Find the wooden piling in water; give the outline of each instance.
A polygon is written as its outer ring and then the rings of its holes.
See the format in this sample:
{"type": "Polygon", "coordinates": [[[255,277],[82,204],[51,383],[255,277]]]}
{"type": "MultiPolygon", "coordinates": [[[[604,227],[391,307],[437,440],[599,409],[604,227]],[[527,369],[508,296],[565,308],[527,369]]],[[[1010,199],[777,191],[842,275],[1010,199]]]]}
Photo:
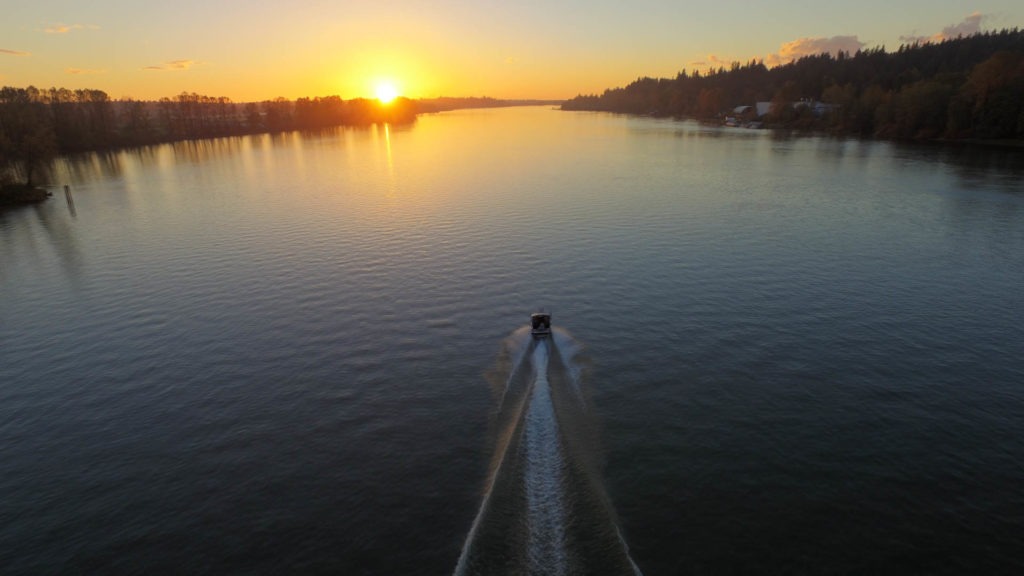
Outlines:
{"type": "Polygon", "coordinates": [[[64,190],[67,203],[70,212],[73,217],[76,217],[76,212],[73,199],[71,193],[69,185],[64,185],[64,190]]]}

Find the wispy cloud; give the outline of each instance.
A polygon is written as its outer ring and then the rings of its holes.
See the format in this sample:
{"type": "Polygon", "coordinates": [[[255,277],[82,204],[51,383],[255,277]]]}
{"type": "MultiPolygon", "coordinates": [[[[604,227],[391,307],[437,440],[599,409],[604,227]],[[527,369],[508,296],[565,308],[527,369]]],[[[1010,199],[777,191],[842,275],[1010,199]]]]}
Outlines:
{"type": "Polygon", "coordinates": [[[199,62],[192,60],[176,60],[174,61],[169,61],[159,65],[146,66],[142,70],[149,71],[180,71],[187,70],[192,67],[207,64],[204,62],[199,62]]]}
{"type": "Polygon", "coordinates": [[[731,65],[733,60],[727,57],[721,57],[715,54],[708,54],[706,58],[710,66],[726,66],[731,65]]]}
{"type": "Polygon", "coordinates": [[[697,70],[707,69],[714,70],[723,67],[728,68],[736,60],[731,57],[710,53],[705,56],[705,59],[688,62],[688,66],[697,70]]]}
{"type": "Polygon", "coordinates": [[[779,52],[767,55],[764,60],[765,64],[770,67],[780,66],[794,61],[802,57],[824,53],[828,53],[834,56],[840,51],[852,54],[863,48],[866,44],[860,41],[856,35],[850,36],[834,36],[830,38],[802,38],[782,44],[779,52]]]}
{"type": "Polygon", "coordinates": [[[981,24],[984,17],[980,12],[974,12],[959,23],[951,26],[945,27],[941,33],[943,39],[951,39],[960,36],[966,36],[978,33],[981,29],[981,24]]]}
{"type": "Polygon", "coordinates": [[[914,35],[900,36],[900,41],[908,44],[930,42],[940,42],[962,36],[969,36],[977,33],[981,31],[982,20],[987,17],[979,12],[976,12],[966,17],[959,23],[944,27],[941,32],[936,33],[930,36],[922,36],[914,35]]]}
{"type": "Polygon", "coordinates": [[[516,57],[512,56],[514,57],[510,57],[506,58],[505,62],[511,64],[520,62],[520,58],[516,57]]]}
{"type": "Polygon", "coordinates": [[[100,69],[87,69],[69,68],[64,71],[68,74],[75,75],[83,75],[102,74],[106,73],[106,70],[100,69]]]}
{"type": "Polygon", "coordinates": [[[5,54],[17,56],[29,56],[30,54],[29,52],[7,49],[0,49],[0,54],[5,54]]]}
{"type": "Polygon", "coordinates": [[[95,30],[100,28],[94,25],[87,25],[79,24],[67,25],[59,24],[52,27],[44,29],[47,34],[65,34],[73,30],[91,29],[95,30]]]}

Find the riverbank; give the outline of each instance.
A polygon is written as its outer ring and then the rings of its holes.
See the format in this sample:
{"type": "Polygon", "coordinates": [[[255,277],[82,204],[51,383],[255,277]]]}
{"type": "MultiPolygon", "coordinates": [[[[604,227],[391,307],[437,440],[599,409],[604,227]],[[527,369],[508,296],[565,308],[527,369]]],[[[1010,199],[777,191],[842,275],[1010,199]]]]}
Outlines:
{"type": "Polygon", "coordinates": [[[13,184],[0,186],[0,207],[14,206],[38,203],[43,201],[50,197],[52,194],[44,189],[32,186],[20,184],[13,184]]]}
{"type": "Polygon", "coordinates": [[[763,122],[763,127],[820,131],[832,134],[909,141],[955,141],[996,143],[1024,140],[1024,125],[1019,121],[1024,109],[1024,32],[1015,29],[971,35],[935,43],[913,44],[890,53],[879,47],[850,54],[839,52],[804,56],[787,64],[769,68],[763,61],[734,62],[729,69],[683,72],[672,78],[640,78],[624,87],[605,90],[602,94],[579,95],[565,103],[561,109],[603,111],[667,117],[712,118],[738,123],[763,122]]]}

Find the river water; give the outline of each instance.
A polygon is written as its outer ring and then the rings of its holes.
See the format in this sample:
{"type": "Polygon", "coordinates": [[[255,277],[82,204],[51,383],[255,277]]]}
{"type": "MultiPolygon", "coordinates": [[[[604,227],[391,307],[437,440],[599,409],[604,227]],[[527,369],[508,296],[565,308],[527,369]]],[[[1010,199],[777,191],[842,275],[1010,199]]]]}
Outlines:
{"type": "Polygon", "coordinates": [[[687,122],[519,107],[422,116],[414,125],[218,139],[61,159],[50,181],[71,186],[76,210],[72,216],[61,191],[44,205],[0,212],[0,573],[449,574],[467,567],[498,574],[497,547],[538,571],[569,572],[611,549],[647,575],[703,573],[1021,573],[1024,561],[1024,158],[1019,150],[916,146],[706,127],[687,122]],[[552,311],[557,339],[534,344],[522,328],[540,305],[552,311]]]}

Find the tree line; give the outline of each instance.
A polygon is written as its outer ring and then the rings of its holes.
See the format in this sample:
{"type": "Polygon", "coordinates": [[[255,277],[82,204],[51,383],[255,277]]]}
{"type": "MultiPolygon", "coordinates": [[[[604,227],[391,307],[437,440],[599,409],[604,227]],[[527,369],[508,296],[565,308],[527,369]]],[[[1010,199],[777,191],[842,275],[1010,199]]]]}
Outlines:
{"type": "Polygon", "coordinates": [[[416,103],[406,98],[398,98],[387,104],[368,99],[343,100],[337,96],[302,98],[293,101],[282,98],[252,103],[235,103],[225,97],[214,97],[187,92],[155,101],[113,100],[102,90],[39,89],[31,85],[27,88],[0,87],[0,182],[16,179],[31,185],[40,172],[56,154],[137,146],[180,140],[294,130],[309,130],[344,125],[367,125],[377,123],[404,124],[414,120],[418,111],[416,103]]]}
{"type": "Polygon", "coordinates": [[[640,78],[626,87],[606,90],[602,95],[580,95],[564,103],[563,110],[588,110],[684,118],[713,119],[729,114],[735,107],[771,101],[770,113],[763,119],[767,125],[825,130],[837,133],[905,139],[1024,139],[1024,31],[1012,29],[951,39],[937,43],[924,42],[901,46],[896,52],[887,52],[882,46],[853,53],[809,55],[788,64],[770,69],[761,61],[740,62],[705,73],[681,71],[675,78],[640,78]],[[811,107],[792,104],[813,101],[828,103],[825,114],[811,107]]]}

